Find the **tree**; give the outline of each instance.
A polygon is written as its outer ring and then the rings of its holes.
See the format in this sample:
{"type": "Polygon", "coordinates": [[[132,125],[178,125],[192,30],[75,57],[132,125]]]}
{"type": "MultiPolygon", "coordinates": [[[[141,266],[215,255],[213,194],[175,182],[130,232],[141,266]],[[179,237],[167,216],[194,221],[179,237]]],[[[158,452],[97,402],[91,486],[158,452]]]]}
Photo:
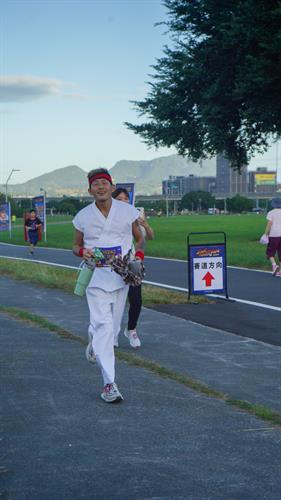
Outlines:
{"type": "Polygon", "coordinates": [[[136,206],[142,206],[149,215],[150,210],[151,211],[157,211],[157,212],[161,211],[165,212],[166,210],[166,202],[165,200],[153,201],[141,201],[139,202],[137,196],[136,199],[136,206]]]}
{"type": "Polygon", "coordinates": [[[59,208],[60,212],[66,214],[71,215],[75,215],[77,211],[74,203],[68,201],[64,201],[59,204],[59,208]]]}
{"type": "Polygon", "coordinates": [[[184,195],[181,201],[180,205],[181,209],[196,210],[206,210],[211,207],[215,207],[215,199],[209,192],[201,191],[193,191],[184,195]]]}
{"type": "Polygon", "coordinates": [[[166,23],[173,43],[172,48],[164,47],[164,54],[153,67],[154,73],[150,91],[144,100],[134,102],[140,116],[148,116],[150,120],[139,125],[126,123],[127,127],[142,137],[148,145],[159,146],[175,146],[179,154],[187,156],[195,160],[220,153],[230,160],[233,167],[240,170],[242,166],[247,164],[254,153],[266,151],[270,139],[279,139],[281,134],[281,5],[279,0],[238,0],[231,2],[219,0],[164,0],[164,4],[168,9],[169,18],[166,23]]]}
{"type": "Polygon", "coordinates": [[[231,198],[227,198],[227,207],[228,211],[236,213],[238,213],[250,211],[253,207],[253,201],[245,197],[241,196],[238,194],[231,198]]]}
{"type": "Polygon", "coordinates": [[[62,201],[56,202],[52,202],[53,207],[60,212],[64,213],[68,213],[72,215],[74,215],[80,210],[89,204],[91,202],[85,200],[81,201],[80,199],[72,197],[63,197],[62,201]]]}

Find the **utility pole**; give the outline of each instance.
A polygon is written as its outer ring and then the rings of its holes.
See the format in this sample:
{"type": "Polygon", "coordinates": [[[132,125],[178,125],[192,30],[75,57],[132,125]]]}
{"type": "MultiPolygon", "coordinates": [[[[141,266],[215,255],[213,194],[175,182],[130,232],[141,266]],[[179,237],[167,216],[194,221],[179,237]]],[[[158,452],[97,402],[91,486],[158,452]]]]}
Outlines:
{"type": "MultiPolygon", "coordinates": [[[[8,183],[13,173],[13,172],[17,171],[21,171],[18,169],[12,169],[7,179],[5,186],[5,200],[7,204],[8,202],[8,183]]],[[[8,207],[9,213],[9,228],[10,240],[12,237],[12,232],[11,215],[11,205],[9,201],[9,209],[8,207]]]]}
{"type": "Polygon", "coordinates": [[[45,243],[47,240],[47,231],[46,214],[46,199],[47,195],[46,191],[42,188],[40,188],[40,191],[43,192],[44,202],[44,237],[45,243]]]}
{"type": "Polygon", "coordinates": [[[7,179],[5,186],[5,199],[7,204],[8,200],[8,183],[13,173],[13,172],[17,171],[21,171],[18,169],[12,169],[7,179]]]}

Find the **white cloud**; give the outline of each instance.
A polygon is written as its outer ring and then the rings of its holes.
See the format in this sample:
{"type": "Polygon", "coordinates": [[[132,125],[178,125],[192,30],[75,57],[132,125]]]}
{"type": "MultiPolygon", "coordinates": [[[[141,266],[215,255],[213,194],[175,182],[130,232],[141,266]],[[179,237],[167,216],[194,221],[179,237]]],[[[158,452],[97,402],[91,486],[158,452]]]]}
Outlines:
{"type": "Polygon", "coordinates": [[[0,76],[0,102],[24,102],[60,94],[62,83],[58,80],[47,78],[39,78],[31,76],[0,76]]]}

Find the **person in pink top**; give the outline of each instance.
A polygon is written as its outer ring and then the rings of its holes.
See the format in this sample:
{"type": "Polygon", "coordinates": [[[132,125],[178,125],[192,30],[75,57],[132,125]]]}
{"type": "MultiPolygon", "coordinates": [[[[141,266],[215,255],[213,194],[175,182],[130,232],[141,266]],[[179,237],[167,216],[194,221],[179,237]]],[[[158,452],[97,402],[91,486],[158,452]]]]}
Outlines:
{"type": "Polygon", "coordinates": [[[281,261],[281,198],[279,197],[273,199],[271,203],[272,209],[268,212],[267,217],[267,223],[265,231],[265,235],[268,236],[269,241],[267,247],[266,252],[267,258],[271,261],[272,267],[272,275],[281,277],[280,267],[281,261]],[[276,254],[278,255],[279,263],[276,262],[275,258],[276,254]]]}

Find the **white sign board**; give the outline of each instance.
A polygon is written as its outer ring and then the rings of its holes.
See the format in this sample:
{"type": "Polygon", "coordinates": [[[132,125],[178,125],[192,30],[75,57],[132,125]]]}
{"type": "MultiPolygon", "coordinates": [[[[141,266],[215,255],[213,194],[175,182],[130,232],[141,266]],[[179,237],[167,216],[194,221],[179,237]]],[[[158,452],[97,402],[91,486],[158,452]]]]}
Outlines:
{"type": "Polygon", "coordinates": [[[190,246],[190,264],[189,271],[191,274],[191,294],[200,294],[218,292],[224,291],[225,287],[225,245],[204,245],[199,246],[190,246]]]}

